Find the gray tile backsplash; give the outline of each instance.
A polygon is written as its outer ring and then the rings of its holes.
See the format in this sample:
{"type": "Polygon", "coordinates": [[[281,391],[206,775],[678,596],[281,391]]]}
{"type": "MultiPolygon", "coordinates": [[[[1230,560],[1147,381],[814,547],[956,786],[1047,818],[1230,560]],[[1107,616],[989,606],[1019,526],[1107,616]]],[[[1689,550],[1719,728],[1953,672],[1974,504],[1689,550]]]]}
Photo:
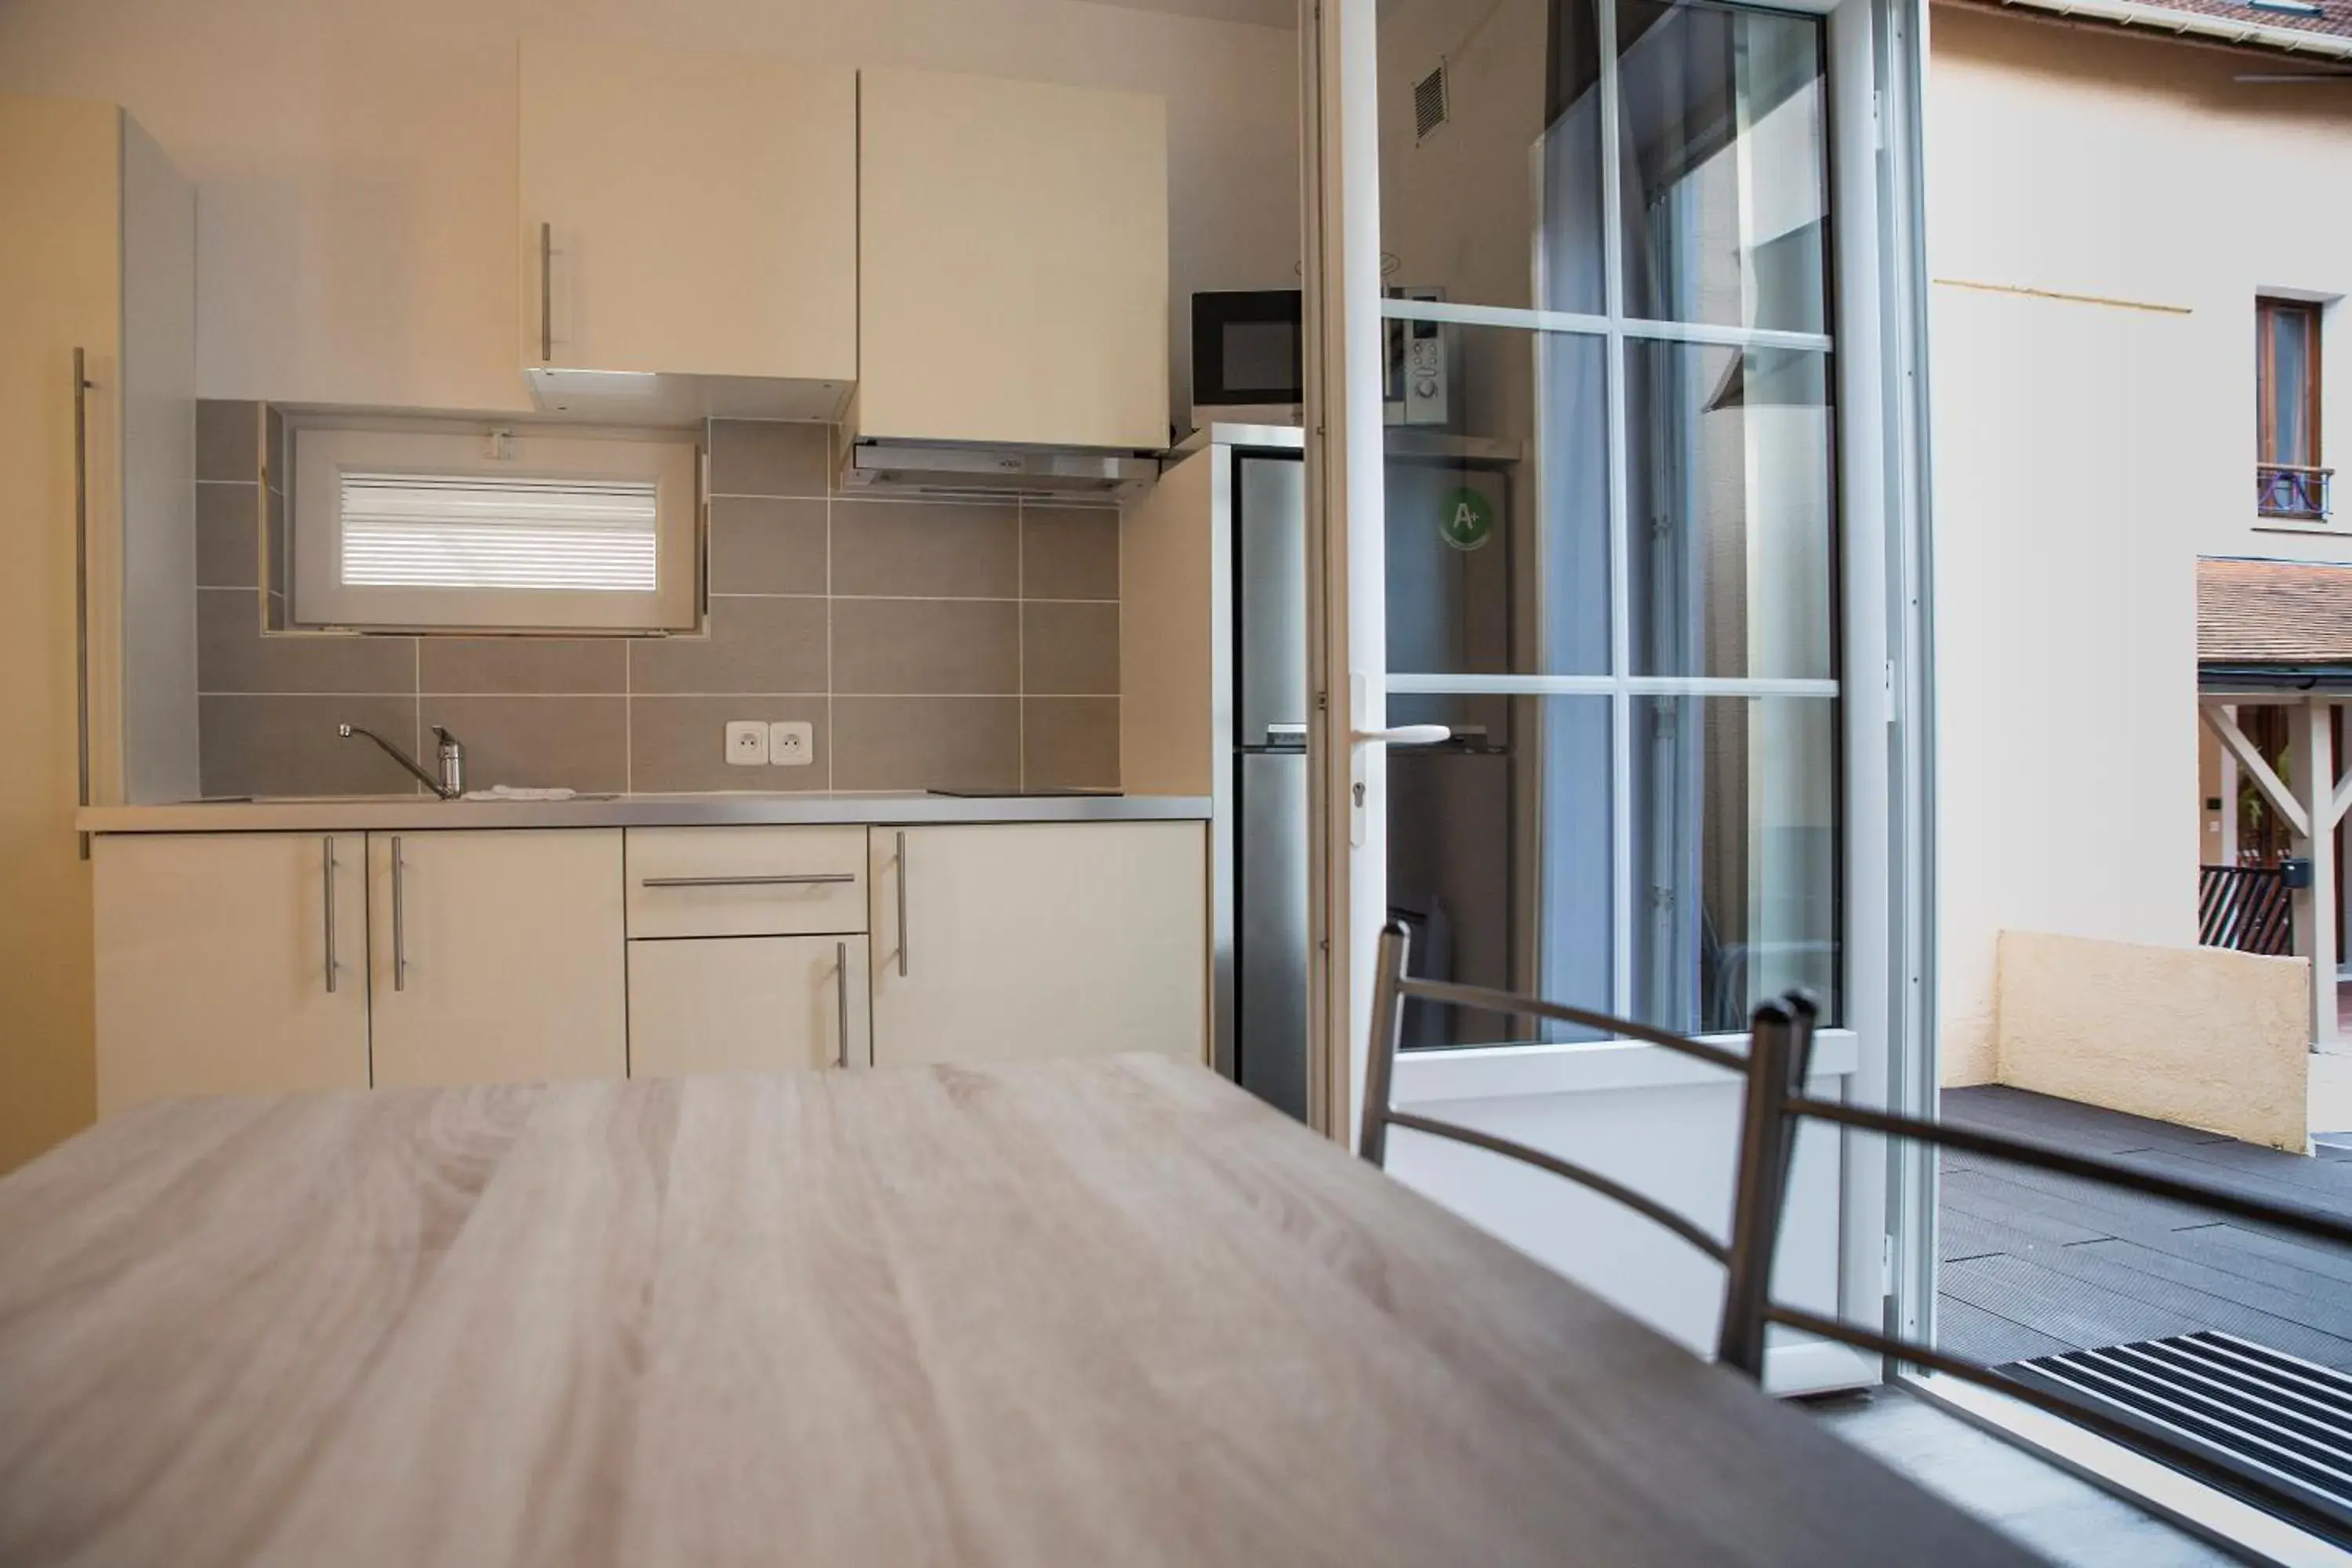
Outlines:
{"type": "Polygon", "coordinates": [[[291,631],[283,428],[276,410],[243,403],[199,404],[199,675],[203,787],[208,795],[405,793],[409,778],[372,747],[335,737],[338,721],[364,724],[415,750],[438,721],[467,742],[469,784],[565,785],[589,793],[1118,786],[1119,528],[1113,508],[841,494],[834,483],[836,432],[822,426],[718,420],[709,426],[709,616],[700,633],[665,638],[358,635],[291,631]],[[814,725],[816,762],[803,768],[737,768],[725,762],[722,728],[729,720],[803,721],[814,725]]]}
{"type": "Polygon", "coordinates": [[[533,787],[568,787],[584,793],[621,793],[628,788],[629,700],[620,695],[425,695],[420,699],[420,731],[428,739],[436,726],[446,728],[464,743],[468,788],[504,784],[533,787]]]}
{"type": "Polygon", "coordinates": [[[336,727],[344,721],[370,729],[415,753],[418,703],[415,695],[259,696],[214,694],[199,697],[200,771],[204,793],[213,796],[417,794],[415,781],[375,747],[358,737],[341,739],[336,727]]]}
{"type": "Polygon", "coordinates": [[[453,695],[625,695],[628,691],[627,641],[613,637],[498,637],[433,636],[416,638],[420,660],[416,685],[419,691],[453,695]]]}
{"type": "Polygon", "coordinates": [[[828,600],[819,597],[723,597],[713,595],[707,626],[701,633],[627,641],[630,693],[691,695],[732,693],[823,694],[828,691],[828,600]]]}
{"type": "Polygon", "coordinates": [[[829,710],[831,700],[824,696],[638,696],[629,699],[630,789],[639,793],[698,793],[751,789],[778,792],[853,787],[839,782],[840,759],[835,758],[829,710]],[[812,724],[815,761],[801,767],[738,767],[726,762],[722,742],[724,724],[730,721],[803,721],[812,724]]]}
{"type": "Polygon", "coordinates": [[[1019,595],[1021,535],[1017,503],[846,498],[833,502],[833,593],[853,596],[1018,598],[1019,595]]]}
{"type": "Polygon", "coordinates": [[[1053,601],[1024,603],[1021,606],[1022,693],[1049,696],[1074,695],[1116,696],[1120,689],[1118,606],[1115,604],[1053,601]]]}
{"type": "Polygon", "coordinates": [[[714,595],[827,595],[829,583],[828,503],[826,500],[720,497],[710,502],[708,589],[714,595]]]}
{"type": "Polygon", "coordinates": [[[842,598],[833,603],[836,694],[1019,695],[1019,604],[1009,600],[842,598]]]}
{"type": "Polygon", "coordinates": [[[1020,699],[1010,697],[896,696],[838,696],[833,700],[835,788],[853,790],[907,790],[936,787],[981,790],[1017,788],[1021,784],[1020,699]]]}
{"type": "Polygon", "coordinates": [[[1118,699],[1111,697],[1030,697],[1023,700],[1022,723],[1024,781],[1031,788],[1117,788],[1120,779],[1118,699]]]}
{"type": "Polygon", "coordinates": [[[259,561],[264,525],[264,507],[260,489],[252,481],[208,481],[196,486],[196,580],[199,587],[251,587],[259,582],[259,561]]]}

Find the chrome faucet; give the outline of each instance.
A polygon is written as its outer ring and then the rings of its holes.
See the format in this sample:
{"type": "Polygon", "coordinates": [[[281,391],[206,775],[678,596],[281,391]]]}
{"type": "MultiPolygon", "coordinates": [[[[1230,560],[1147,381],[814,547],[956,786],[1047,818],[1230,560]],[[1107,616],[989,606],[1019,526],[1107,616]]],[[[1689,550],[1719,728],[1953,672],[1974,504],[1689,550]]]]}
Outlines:
{"type": "Polygon", "coordinates": [[[337,725],[340,738],[362,737],[373,742],[444,800],[457,798],[464,791],[464,755],[462,743],[446,728],[434,726],[439,777],[436,778],[397,746],[370,730],[346,722],[337,725]]]}

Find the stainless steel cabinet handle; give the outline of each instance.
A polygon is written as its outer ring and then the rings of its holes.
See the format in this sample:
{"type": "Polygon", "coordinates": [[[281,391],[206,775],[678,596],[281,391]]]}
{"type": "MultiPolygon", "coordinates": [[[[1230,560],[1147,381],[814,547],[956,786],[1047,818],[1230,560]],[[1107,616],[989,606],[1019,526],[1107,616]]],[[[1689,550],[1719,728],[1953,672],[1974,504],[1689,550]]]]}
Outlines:
{"type": "MultiPolygon", "coordinates": [[[[77,347],[72,353],[73,395],[74,491],[78,752],[78,803],[84,807],[91,805],[91,755],[89,688],[89,564],[88,393],[93,385],[87,377],[87,351],[77,347]]],[[[89,835],[79,835],[79,856],[87,861],[91,854],[89,835]]]]}
{"type": "Polygon", "coordinates": [[[331,835],[322,838],[322,878],[325,959],[325,991],[331,995],[338,991],[338,974],[336,910],[336,876],[335,840],[331,835]]]}
{"type": "Polygon", "coordinates": [[[836,942],[836,962],[837,1051],[837,1066],[845,1069],[849,1064],[848,980],[846,963],[847,951],[845,942],[836,942]]]}
{"type": "Polygon", "coordinates": [[[902,830],[896,832],[897,940],[897,965],[899,975],[904,978],[908,973],[907,888],[907,834],[902,830]]]}
{"type": "Polygon", "coordinates": [[[542,221],[540,237],[541,282],[541,286],[540,321],[541,342],[541,358],[543,363],[551,363],[551,224],[542,221]]]}
{"type": "Polygon", "coordinates": [[[395,834],[391,840],[393,934],[395,992],[404,990],[406,962],[404,934],[403,838],[395,834]]]}
{"type": "Polygon", "coordinates": [[[816,885],[854,883],[856,879],[855,873],[819,873],[815,874],[795,874],[656,877],[641,879],[641,886],[649,889],[816,885]]]}

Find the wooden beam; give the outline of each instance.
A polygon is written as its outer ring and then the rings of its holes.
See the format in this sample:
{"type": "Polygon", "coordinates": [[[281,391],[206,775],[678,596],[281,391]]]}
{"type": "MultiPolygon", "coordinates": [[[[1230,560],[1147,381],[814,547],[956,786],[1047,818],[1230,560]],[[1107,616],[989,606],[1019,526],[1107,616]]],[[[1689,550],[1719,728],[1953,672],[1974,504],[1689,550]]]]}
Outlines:
{"type": "MultiPolygon", "coordinates": [[[[2273,808],[2278,811],[2297,837],[2310,837],[2310,819],[2299,801],[2219,702],[2200,701],[2200,716],[2216,738],[2255,782],[2273,808]]],[[[2336,815],[2340,817],[2344,805],[2352,805],[2352,798],[2336,806],[2336,815]]]]}

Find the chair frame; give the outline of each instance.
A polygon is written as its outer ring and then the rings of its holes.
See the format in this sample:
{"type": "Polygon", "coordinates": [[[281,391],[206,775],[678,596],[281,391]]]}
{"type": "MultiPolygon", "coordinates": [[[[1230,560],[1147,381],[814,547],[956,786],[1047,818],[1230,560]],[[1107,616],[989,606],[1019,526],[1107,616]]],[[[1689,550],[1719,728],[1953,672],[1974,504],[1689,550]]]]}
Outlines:
{"type": "Polygon", "coordinates": [[[1759,1005],[1752,1015],[1749,1050],[1744,1053],[1610,1015],[1486,987],[1409,976],[1410,935],[1400,921],[1381,931],[1360,1141],[1360,1157],[1384,1168],[1389,1128],[1397,1127],[1468,1145],[1518,1161],[1586,1187],[1648,1218],[1726,1268],[1725,1303],[1715,1358],[1760,1386],[1768,1331],[1775,1324],[1981,1386],[2145,1452],[2236,1495],[2258,1494],[2259,1502],[2299,1527],[2336,1540],[2341,1528],[2266,1481],[2221,1468],[2203,1455],[2158,1434],[1926,1345],[1776,1302],[1769,1292],[1797,1124],[1807,1118],[1879,1136],[1991,1157],[2279,1228],[2304,1237],[2352,1247],[2352,1224],[2315,1209],[2266,1202],[2044,1144],[1816,1098],[1804,1092],[1819,1009],[1801,990],[1759,1005]],[[1742,1121],[1730,1236],[1721,1240],[1689,1217],[1624,1184],[1554,1153],[1478,1130],[1395,1108],[1391,1089],[1407,999],[1559,1022],[1655,1046],[1724,1069],[1744,1080],[1742,1121]]]}

